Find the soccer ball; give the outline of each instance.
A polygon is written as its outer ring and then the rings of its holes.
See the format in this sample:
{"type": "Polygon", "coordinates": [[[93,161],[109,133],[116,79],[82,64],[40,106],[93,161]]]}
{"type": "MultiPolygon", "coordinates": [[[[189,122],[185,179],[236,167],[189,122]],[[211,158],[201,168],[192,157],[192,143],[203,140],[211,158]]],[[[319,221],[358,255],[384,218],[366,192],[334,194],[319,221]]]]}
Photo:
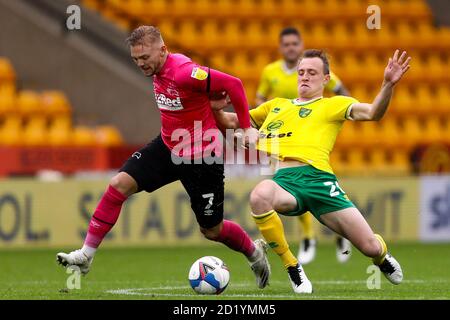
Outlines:
{"type": "Polygon", "coordinates": [[[225,290],[229,282],[230,276],[228,268],[222,260],[213,256],[205,256],[195,261],[192,265],[189,272],[189,282],[194,291],[200,294],[220,294],[225,290]]]}

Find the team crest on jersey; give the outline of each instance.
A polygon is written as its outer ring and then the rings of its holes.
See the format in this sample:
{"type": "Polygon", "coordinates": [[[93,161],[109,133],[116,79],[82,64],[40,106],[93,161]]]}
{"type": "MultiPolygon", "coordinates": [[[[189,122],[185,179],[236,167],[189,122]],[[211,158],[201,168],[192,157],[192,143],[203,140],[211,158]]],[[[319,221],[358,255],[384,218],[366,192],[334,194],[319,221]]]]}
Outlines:
{"type": "Polygon", "coordinates": [[[204,80],[208,77],[208,73],[202,69],[198,67],[194,67],[191,74],[191,77],[196,79],[199,80],[204,80]]]}
{"type": "Polygon", "coordinates": [[[267,130],[270,131],[275,131],[282,127],[284,123],[283,121],[279,120],[271,122],[267,126],[267,130]]]}
{"type": "Polygon", "coordinates": [[[273,109],[272,112],[275,113],[279,113],[281,110],[281,108],[277,107],[273,109]]]}
{"type": "Polygon", "coordinates": [[[301,109],[299,111],[299,116],[303,118],[304,118],[310,115],[312,111],[312,110],[307,108],[301,107],[301,109]]]}

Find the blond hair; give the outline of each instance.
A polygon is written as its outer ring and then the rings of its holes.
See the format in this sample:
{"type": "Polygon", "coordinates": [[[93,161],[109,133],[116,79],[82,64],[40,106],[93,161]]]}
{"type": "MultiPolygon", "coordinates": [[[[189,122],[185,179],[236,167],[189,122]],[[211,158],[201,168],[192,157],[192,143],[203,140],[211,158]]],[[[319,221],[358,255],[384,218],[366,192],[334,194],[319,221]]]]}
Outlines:
{"type": "Polygon", "coordinates": [[[133,30],[130,35],[126,40],[126,43],[130,46],[134,46],[142,44],[148,39],[152,43],[158,42],[163,43],[163,41],[160,30],[156,27],[152,26],[148,26],[144,25],[145,26],[140,26],[133,30]]]}

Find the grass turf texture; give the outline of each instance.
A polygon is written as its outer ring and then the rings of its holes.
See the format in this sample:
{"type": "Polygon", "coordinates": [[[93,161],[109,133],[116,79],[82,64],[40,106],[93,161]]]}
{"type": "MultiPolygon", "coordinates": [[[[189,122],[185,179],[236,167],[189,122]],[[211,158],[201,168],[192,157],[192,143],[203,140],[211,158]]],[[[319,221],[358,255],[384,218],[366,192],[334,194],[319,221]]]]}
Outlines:
{"type": "MultiPolygon", "coordinates": [[[[392,285],[382,276],[380,289],[369,290],[366,285],[367,278],[371,275],[365,272],[370,263],[368,259],[354,249],[352,258],[345,264],[340,264],[336,261],[334,244],[320,244],[315,261],[304,268],[313,284],[314,293],[310,295],[294,295],[280,260],[273,252],[268,252],[272,268],[272,274],[269,287],[263,290],[256,288],[253,275],[244,257],[218,244],[206,247],[134,248],[100,249],[96,256],[90,273],[81,279],[81,289],[67,290],[66,281],[69,276],[62,267],[56,264],[55,255],[58,250],[41,249],[29,250],[0,250],[0,299],[178,299],[185,300],[196,299],[280,299],[284,300],[293,299],[450,299],[450,254],[450,244],[397,243],[390,246],[390,250],[402,265],[404,273],[404,282],[398,286],[392,285]],[[224,260],[230,268],[231,279],[229,286],[224,293],[218,296],[199,296],[190,288],[187,277],[190,266],[196,259],[205,255],[215,255],[224,260]]],[[[293,253],[298,249],[292,244],[293,253]]]]}

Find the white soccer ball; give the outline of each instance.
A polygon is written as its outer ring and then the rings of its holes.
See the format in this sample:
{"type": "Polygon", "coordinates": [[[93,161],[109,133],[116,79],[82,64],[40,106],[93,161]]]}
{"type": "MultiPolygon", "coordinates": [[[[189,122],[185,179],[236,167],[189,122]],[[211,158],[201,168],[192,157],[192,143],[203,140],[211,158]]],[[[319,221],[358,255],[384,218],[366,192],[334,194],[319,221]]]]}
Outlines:
{"type": "Polygon", "coordinates": [[[205,256],[195,261],[192,265],[189,272],[189,281],[192,288],[199,294],[221,294],[226,288],[230,279],[230,274],[228,268],[222,260],[213,256],[205,256]]]}

